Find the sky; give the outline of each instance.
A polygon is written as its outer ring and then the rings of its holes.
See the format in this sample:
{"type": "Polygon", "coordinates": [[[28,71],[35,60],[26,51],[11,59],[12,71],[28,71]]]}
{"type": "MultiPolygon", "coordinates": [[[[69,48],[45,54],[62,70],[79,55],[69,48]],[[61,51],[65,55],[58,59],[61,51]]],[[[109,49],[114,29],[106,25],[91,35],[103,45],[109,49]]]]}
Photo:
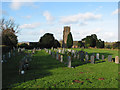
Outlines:
{"type": "Polygon", "coordinates": [[[14,20],[16,24],[20,24],[19,25],[20,32],[16,35],[18,36],[18,41],[21,42],[29,41],[30,42],[35,42],[39,41],[40,37],[44,35],[46,33],[52,33],[57,40],[62,40],[63,38],[63,32],[64,26],[70,26],[72,35],[74,41],[78,41],[86,37],[87,35],[96,34],[98,38],[99,39],[110,42],[118,41],[118,2],[14,2],[14,0],[11,2],[2,2],[2,8],[0,9],[0,13],[2,13],[2,16],[0,16],[1,17],[3,17],[8,20],[10,19],[14,20]]]}

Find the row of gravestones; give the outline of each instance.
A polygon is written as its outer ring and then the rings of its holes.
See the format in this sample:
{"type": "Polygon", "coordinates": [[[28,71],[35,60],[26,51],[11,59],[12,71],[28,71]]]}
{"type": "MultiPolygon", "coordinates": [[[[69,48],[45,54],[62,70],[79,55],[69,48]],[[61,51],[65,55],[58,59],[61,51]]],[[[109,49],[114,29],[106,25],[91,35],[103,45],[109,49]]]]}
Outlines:
{"type": "MultiPolygon", "coordinates": [[[[46,52],[50,54],[54,57],[56,56],[56,59],[59,60],[61,61],[59,62],[63,62],[63,55],[60,55],[61,51],[63,53],[65,52],[63,51],[72,52],[72,55],[68,55],[67,58],[68,56],[68,67],[71,67],[71,61],[72,57],[79,59],[82,61],[84,61],[84,57],[85,59],[86,64],[87,63],[89,59],[89,56],[87,52],[85,53],[82,51],[76,51],[76,52],[73,50],[67,49],[69,50],[63,50],[57,49],[59,50],[55,49],[53,53],[51,50],[47,50],[46,48],[46,52]],[[57,51],[56,53],[55,55],[55,51],[57,51]]],[[[96,58],[97,59],[99,60],[100,58],[99,57],[99,53],[96,54],[96,57],[94,52],[90,57],[90,61],[93,65],[95,63],[95,56],[96,58]]],[[[115,58],[115,63],[119,64],[117,63],[119,63],[119,58],[117,55],[115,58]]],[[[112,56],[110,55],[108,55],[108,61],[111,62],[112,62],[112,56]]],[[[104,60],[104,55],[102,55],[101,59],[104,60]]],[[[53,50],[53,49],[52,48],[52,50],[53,50]]]]}
{"type": "MultiPolygon", "coordinates": [[[[32,54],[30,53],[25,55],[19,63],[19,74],[24,74],[26,70],[29,70],[30,66],[29,64],[31,63],[29,63],[32,59],[32,55],[34,54],[36,54],[34,53],[38,50],[40,51],[42,49],[39,49],[34,48],[32,51],[31,49],[32,53],[32,54]]],[[[24,47],[21,51],[20,47],[18,51],[20,51],[20,52],[25,50],[24,47]]]]}
{"type": "Polygon", "coordinates": [[[23,57],[21,61],[19,61],[19,74],[24,74],[26,70],[29,70],[29,65],[30,67],[29,63],[32,59],[31,60],[32,54],[28,53],[30,54],[27,54],[23,57]]]}
{"type": "Polygon", "coordinates": [[[14,47],[12,50],[7,53],[0,55],[0,59],[1,63],[6,63],[10,58],[15,56],[16,54],[16,49],[14,47]]]}

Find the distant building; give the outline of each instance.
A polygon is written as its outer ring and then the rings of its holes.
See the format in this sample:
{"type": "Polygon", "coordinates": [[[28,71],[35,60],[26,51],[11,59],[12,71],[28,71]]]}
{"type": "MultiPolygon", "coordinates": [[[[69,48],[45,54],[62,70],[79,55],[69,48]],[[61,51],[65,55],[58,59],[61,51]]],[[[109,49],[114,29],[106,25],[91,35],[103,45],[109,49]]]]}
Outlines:
{"type": "Polygon", "coordinates": [[[67,45],[67,39],[68,35],[70,32],[70,27],[69,26],[65,26],[63,32],[63,38],[62,47],[66,48],[67,47],[66,43],[67,45]]]}

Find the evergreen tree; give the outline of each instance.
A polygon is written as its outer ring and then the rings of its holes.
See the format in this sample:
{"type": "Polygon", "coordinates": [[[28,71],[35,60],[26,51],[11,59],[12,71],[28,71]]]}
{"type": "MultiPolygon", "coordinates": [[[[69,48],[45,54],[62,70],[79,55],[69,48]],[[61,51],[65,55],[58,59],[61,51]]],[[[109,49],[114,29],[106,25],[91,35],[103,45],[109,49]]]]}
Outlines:
{"type": "Polygon", "coordinates": [[[67,41],[67,47],[70,48],[73,46],[73,40],[71,32],[68,34],[67,41]]]}

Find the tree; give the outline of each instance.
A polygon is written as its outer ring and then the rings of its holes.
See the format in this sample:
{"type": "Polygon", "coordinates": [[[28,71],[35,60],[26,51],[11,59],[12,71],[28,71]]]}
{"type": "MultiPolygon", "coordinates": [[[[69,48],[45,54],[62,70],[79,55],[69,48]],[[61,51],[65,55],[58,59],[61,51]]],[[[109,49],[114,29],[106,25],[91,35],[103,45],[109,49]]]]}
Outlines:
{"type": "Polygon", "coordinates": [[[67,41],[67,47],[70,48],[73,46],[73,40],[71,32],[68,34],[67,41]]]}
{"type": "Polygon", "coordinates": [[[84,47],[84,43],[82,41],[78,41],[78,46],[81,47],[79,48],[84,47]]]}
{"type": "Polygon", "coordinates": [[[49,48],[53,47],[54,43],[54,39],[55,40],[53,36],[53,34],[49,33],[44,34],[40,39],[39,42],[41,44],[38,44],[42,47],[40,48],[49,48]]]}
{"type": "Polygon", "coordinates": [[[28,44],[24,43],[20,45],[18,45],[18,47],[23,48],[27,48],[28,46],[28,44]]]}
{"type": "Polygon", "coordinates": [[[6,45],[12,47],[16,47],[17,46],[17,42],[18,42],[16,34],[17,34],[19,30],[18,26],[19,28],[19,25],[15,24],[14,20],[10,19],[9,20],[5,20],[3,17],[0,21],[0,28],[2,36],[2,45],[6,45]]]}
{"type": "Polygon", "coordinates": [[[55,48],[60,47],[61,47],[61,46],[58,40],[55,40],[54,43],[53,47],[55,48]]]}

